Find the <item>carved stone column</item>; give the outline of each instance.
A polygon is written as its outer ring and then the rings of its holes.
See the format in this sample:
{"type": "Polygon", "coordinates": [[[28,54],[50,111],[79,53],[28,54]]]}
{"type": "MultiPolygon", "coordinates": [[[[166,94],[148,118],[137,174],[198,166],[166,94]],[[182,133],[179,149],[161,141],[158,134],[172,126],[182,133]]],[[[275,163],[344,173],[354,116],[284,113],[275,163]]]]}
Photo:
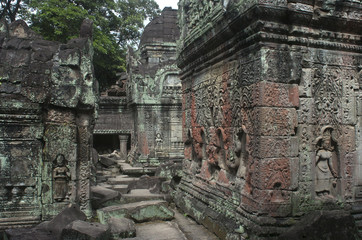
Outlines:
{"type": "Polygon", "coordinates": [[[78,174],[78,196],[80,208],[83,212],[85,212],[87,216],[91,216],[90,201],[90,162],[91,130],[90,132],[91,124],[91,115],[84,113],[85,114],[80,114],[77,118],[78,142],[78,156],[77,163],[79,171],[78,174]]]}
{"type": "Polygon", "coordinates": [[[120,147],[120,155],[122,159],[126,159],[127,157],[128,152],[127,151],[127,144],[129,136],[127,135],[119,135],[120,147]]]}

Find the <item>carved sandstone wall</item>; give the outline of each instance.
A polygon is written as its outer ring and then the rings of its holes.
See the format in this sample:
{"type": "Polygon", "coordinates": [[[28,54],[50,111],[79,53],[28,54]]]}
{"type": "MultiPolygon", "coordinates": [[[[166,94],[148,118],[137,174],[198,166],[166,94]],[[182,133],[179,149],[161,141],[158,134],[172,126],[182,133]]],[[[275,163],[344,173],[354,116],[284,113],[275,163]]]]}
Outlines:
{"type": "Polygon", "coordinates": [[[102,96],[100,106],[100,116],[96,123],[95,134],[99,135],[112,134],[119,134],[120,142],[124,135],[130,143],[129,158],[135,160],[134,164],[149,166],[157,166],[162,163],[172,160],[182,161],[183,157],[181,98],[181,83],[178,76],[179,70],[176,64],[176,40],[179,36],[179,29],[177,25],[177,11],[170,8],[165,8],[159,17],[152,20],[146,27],[141,39],[140,45],[137,51],[130,49],[127,62],[128,66],[127,79],[107,91],[109,96],[102,96]]]}
{"type": "Polygon", "coordinates": [[[137,144],[139,156],[138,162],[151,165],[158,165],[163,162],[173,159],[181,160],[183,157],[183,149],[181,123],[181,83],[178,76],[179,70],[176,65],[176,41],[179,36],[179,29],[177,25],[177,10],[169,8],[164,8],[160,16],[154,19],[146,26],[141,38],[139,49],[135,52],[130,52],[128,63],[129,65],[129,81],[127,87],[127,92],[130,103],[134,109],[135,129],[135,139],[134,144],[137,144]]]}
{"type": "Polygon", "coordinates": [[[303,215],[316,209],[355,209],[361,202],[361,152],[362,36],[361,5],[360,1],[278,1],[253,0],[243,1],[185,1],[181,0],[179,18],[181,30],[181,42],[177,64],[181,69],[184,114],[183,122],[185,149],[184,174],[175,197],[177,204],[200,222],[212,229],[223,239],[246,237],[271,239],[284,231],[303,215]]]}
{"type": "Polygon", "coordinates": [[[8,26],[5,22],[0,22],[0,194],[0,228],[16,227],[30,225],[40,221],[45,220],[56,214],[69,203],[78,203],[83,211],[90,216],[89,193],[89,183],[91,162],[90,150],[92,146],[92,132],[97,93],[92,64],[93,51],[91,41],[91,22],[85,20],[81,28],[82,32],[81,38],[71,40],[66,44],[57,43],[44,40],[33,32],[23,21],[17,21],[8,26]]]}

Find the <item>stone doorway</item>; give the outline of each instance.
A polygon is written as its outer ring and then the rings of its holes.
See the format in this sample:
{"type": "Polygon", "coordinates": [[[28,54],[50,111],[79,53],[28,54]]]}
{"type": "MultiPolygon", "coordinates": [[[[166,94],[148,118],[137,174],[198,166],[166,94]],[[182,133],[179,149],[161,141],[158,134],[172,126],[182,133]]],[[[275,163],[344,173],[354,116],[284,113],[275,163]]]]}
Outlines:
{"type": "Polygon", "coordinates": [[[120,142],[119,135],[117,134],[94,134],[93,137],[93,146],[97,151],[100,154],[107,154],[111,153],[115,150],[119,151],[120,147],[120,142]]]}

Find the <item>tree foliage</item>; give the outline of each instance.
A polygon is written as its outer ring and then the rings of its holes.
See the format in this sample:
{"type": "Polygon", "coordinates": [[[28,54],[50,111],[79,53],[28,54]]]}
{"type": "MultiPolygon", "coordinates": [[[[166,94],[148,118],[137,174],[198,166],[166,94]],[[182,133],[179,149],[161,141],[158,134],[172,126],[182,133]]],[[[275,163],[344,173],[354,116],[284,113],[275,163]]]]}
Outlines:
{"type": "Polygon", "coordinates": [[[125,71],[126,65],[125,59],[127,45],[137,43],[139,39],[144,20],[148,18],[152,18],[159,13],[158,4],[153,0],[1,0],[1,6],[5,6],[0,12],[0,14],[4,15],[11,21],[15,20],[14,14],[19,14],[31,24],[32,29],[41,34],[45,39],[50,40],[64,42],[79,35],[79,29],[83,19],[88,18],[94,21],[93,42],[95,51],[94,58],[94,63],[96,78],[99,80],[101,88],[108,86],[116,80],[116,73],[125,71]]]}
{"type": "Polygon", "coordinates": [[[23,6],[30,0],[0,0],[0,19],[5,18],[9,21],[11,22],[15,21],[18,16],[24,14],[22,14],[24,9],[23,6]]]}

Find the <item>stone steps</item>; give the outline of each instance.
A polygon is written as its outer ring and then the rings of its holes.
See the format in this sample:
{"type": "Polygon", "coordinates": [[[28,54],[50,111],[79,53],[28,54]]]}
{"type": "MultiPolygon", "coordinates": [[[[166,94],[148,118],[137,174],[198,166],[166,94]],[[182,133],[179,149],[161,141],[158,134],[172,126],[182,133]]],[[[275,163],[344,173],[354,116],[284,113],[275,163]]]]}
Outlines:
{"type": "Polygon", "coordinates": [[[155,194],[151,193],[148,189],[133,189],[127,194],[123,194],[121,199],[121,203],[127,204],[128,203],[133,203],[142,201],[157,200],[163,200],[164,198],[164,194],[155,194]]]}
{"type": "Polygon", "coordinates": [[[157,167],[135,167],[130,165],[130,164],[122,162],[120,162],[118,163],[121,169],[121,172],[124,174],[136,176],[144,175],[146,174],[150,175],[154,175],[155,171],[156,171],[157,167]]]}
{"type": "Polygon", "coordinates": [[[138,180],[140,178],[132,177],[125,177],[122,175],[123,176],[118,176],[114,178],[109,178],[107,182],[108,184],[113,185],[127,185],[133,182],[138,180]]]}
{"type": "Polygon", "coordinates": [[[128,190],[128,185],[126,184],[120,184],[118,185],[109,185],[110,187],[111,188],[116,191],[120,192],[122,194],[127,194],[128,190]]]}
{"type": "MultiPolygon", "coordinates": [[[[202,240],[207,239],[214,240],[218,239],[204,228],[196,223],[190,224],[182,214],[178,213],[178,218],[174,220],[175,212],[168,208],[167,198],[165,194],[157,194],[164,191],[162,190],[167,187],[166,179],[151,176],[154,175],[156,168],[152,167],[133,167],[122,160],[117,160],[117,164],[121,170],[122,175],[115,176],[108,173],[111,171],[100,171],[96,173],[100,175],[105,174],[103,178],[104,182],[99,185],[111,189],[120,193],[121,197],[118,203],[114,201],[112,205],[107,205],[97,210],[97,216],[100,222],[109,224],[113,221],[122,221],[130,219],[136,222],[136,238],[123,238],[121,239],[143,240],[176,240],[197,239],[202,240]],[[146,174],[150,176],[141,176],[146,174]]],[[[124,225],[121,224],[120,227],[123,231],[124,225]]],[[[119,239],[114,235],[114,239],[119,239]]]]}

